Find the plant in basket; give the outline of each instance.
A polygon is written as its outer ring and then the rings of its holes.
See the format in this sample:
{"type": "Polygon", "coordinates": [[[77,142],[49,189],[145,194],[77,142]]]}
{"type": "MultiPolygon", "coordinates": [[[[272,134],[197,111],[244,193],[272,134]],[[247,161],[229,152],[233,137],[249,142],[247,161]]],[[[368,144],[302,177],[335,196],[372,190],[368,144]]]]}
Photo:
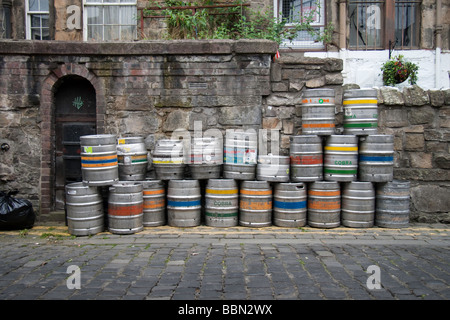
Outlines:
{"type": "Polygon", "coordinates": [[[399,55],[392,58],[385,62],[381,68],[383,81],[383,84],[387,86],[394,86],[407,80],[407,78],[411,85],[416,84],[417,80],[417,76],[418,66],[414,63],[404,60],[403,55],[399,55]]]}

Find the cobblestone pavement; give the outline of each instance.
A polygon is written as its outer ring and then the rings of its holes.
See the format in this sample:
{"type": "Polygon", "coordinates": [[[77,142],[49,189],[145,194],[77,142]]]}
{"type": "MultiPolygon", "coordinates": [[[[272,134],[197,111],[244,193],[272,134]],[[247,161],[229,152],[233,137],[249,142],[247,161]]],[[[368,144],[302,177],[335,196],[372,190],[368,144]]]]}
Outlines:
{"type": "Polygon", "coordinates": [[[341,227],[332,229],[267,227],[257,229],[245,227],[217,228],[202,226],[192,228],[154,227],[132,235],[116,235],[106,232],[87,237],[74,237],[69,235],[65,226],[37,226],[27,231],[0,231],[0,299],[29,299],[34,300],[73,299],[132,299],[231,300],[252,299],[275,300],[300,299],[402,300],[407,299],[431,299],[446,300],[450,298],[450,227],[446,225],[411,224],[409,228],[399,229],[372,228],[360,229],[341,227]]]}

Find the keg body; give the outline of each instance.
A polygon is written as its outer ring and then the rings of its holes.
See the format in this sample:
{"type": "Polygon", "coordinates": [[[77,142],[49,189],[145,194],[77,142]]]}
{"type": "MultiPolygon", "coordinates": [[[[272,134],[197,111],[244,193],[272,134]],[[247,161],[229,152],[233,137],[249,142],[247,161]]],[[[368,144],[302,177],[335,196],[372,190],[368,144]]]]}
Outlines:
{"type": "Polygon", "coordinates": [[[273,217],[274,225],[284,227],[301,227],[306,225],[307,207],[307,191],[305,183],[278,183],[275,187],[273,200],[273,217]]]}
{"type": "Polygon", "coordinates": [[[183,144],[181,140],[162,139],[157,141],[153,154],[152,160],[156,175],[157,180],[162,180],[183,179],[184,177],[185,161],[183,144]]]}
{"type": "Polygon", "coordinates": [[[168,185],[167,196],[167,209],[168,225],[176,227],[192,227],[200,225],[201,219],[201,194],[199,180],[170,180],[168,185]]]}
{"type": "Polygon", "coordinates": [[[132,234],[143,230],[143,188],[142,184],[136,183],[117,183],[109,188],[108,207],[108,228],[111,233],[118,234],[132,234]]]}
{"type": "Polygon", "coordinates": [[[88,135],[80,137],[81,155],[82,182],[90,186],[108,186],[113,184],[119,180],[116,141],[116,135],[103,134],[101,135],[88,135]]]}
{"type": "Polygon", "coordinates": [[[290,177],[292,182],[309,182],[323,180],[323,150],[321,137],[314,135],[302,135],[298,136],[290,136],[290,177]]]}
{"type": "Polygon", "coordinates": [[[393,180],[394,152],[394,139],[392,135],[369,135],[360,139],[359,150],[359,181],[380,182],[388,182],[393,180]]]}
{"type": "Polygon", "coordinates": [[[288,182],[289,180],[290,160],[289,156],[283,156],[268,154],[270,155],[259,155],[256,174],[257,180],[267,181],[272,182],[288,182]]]}
{"type": "Polygon", "coordinates": [[[344,91],[343,96],[344,121],[343,125],[344,129],[344,134],[349,135],[368,135],[377,133],[378,121],[377,90],[373,89],[353,89],[344,91]]]}
{"type": "Polygon", "coordinates": [[[239,224],[243,226],[256,227],[264,227],[272,225],[272,189],[270,183],[266,181],[243,181],[240,190],[239,213],[239,224]]]}
{"type": "Polygon", "coordinates": [[[335,133],[335,91],[332,89],[307,89],[303,91],[302,100],[302,134],[309,135],[331,135],[335,133]]]}
{"type": "Polygon", "coordinates": [[[375,191],[371,182],[367,182],[353,181],[354,182],[344,183],[342,190],[342,207],[341,209],[342,225],[349,227],[364,228],[373,227],[375,215],[375,191]]]}
{"type": "Polygon", "coordinates": [[[143,186],[143,223],[144,227],[150,227],[161,226],[166,224],[166,195],[164,183],[160,180],[147,180],[145,181],[139,181],[143,186]]]}
{"type": "Polygon", "coordinates": [[[257,144],[258,144],[256,131],[252,130],[243,131],[241,130],[227,130],[225,138],[224,149],[223,177],[228,179],[245,180],[255,180],[257,160],[257,144]]]}
{"type": "Polygon", "coordinates": [[[68,230],[70,234],[77,236],[93,235],[103,231],[104,229],[104,222],[103,199],[97,187],[87,186],[80,182],[72,183],[65,186],[66,194],[66,207],[68,230]]]}
{"type": "Polygon", "coordinates": [[[350,135],[332,135],[327,138],[324,150],[324,179],[328,181],[338,181],[342,182],[355,181],[357,180],[358,165],[358,137],[350,135]]]}
{"type": "Polygon", "coordinates": [[[394,181],[378,184],[376,192],[376,207],[375,222],[377,226],[389,228],[404,228],[409,226],[410,204],[410,182],[408,181],[392,180],[394,181]]]}
{"type": "Polygon", "coordinates": [[[192,178],[196,180],[203,179],[207,179],[220,178],[223,161],[223,147],[222,138],[212,137],[207,137],[197,138],[193,137],[191,140],[191,157],[189,167],[191,172],[192,178]]]}
{"type": "Polygon", "coordinates": [[[238,222],[238,218],[239,204],[238,199],[239,195],[237,182],[233,179],[209,179],[206,187],[205,196],[205,221],[207,226],[222,227],[228,227],[237,226],[238,222]]]}
{"type": "Polygon", "coordinates": [[[340,226],[341,200],[340,186],[338,182],[328,181],[317,181],[310,184],[308,191],[308,211],[307,216],[309,226],[321,228],[332,228],[340,226]]]}
{"type": "Polygon", "coordinates": [[[119,181],[131,181],[144,180],[146,174],[148,163],[148,153],[145,147],[144,138],[142,137],[128,137],[124,138],[119,138],[117,141],[117,153],[118,159],[119,181]]]}

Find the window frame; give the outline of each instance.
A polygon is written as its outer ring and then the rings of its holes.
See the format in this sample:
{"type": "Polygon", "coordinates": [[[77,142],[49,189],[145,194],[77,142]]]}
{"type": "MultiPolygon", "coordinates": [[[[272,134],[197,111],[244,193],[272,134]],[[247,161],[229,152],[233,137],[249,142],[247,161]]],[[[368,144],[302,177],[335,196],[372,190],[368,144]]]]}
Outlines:
{"type": "MultiPolygon", "coordinates": [[[[348,41],[347,48],[350,50],[382,50],[391,49],[395,46],[398,50],[413,50],[420,49],[420,31],[421,25],[420,6],[423,0],[370,0],[366,1],[362,0],[348,0],[347,5],[347,16],[348,22],[347,26],[348,30],[348,41]],[[360,4],[367,5],[374,4],[381,4],[381,29],[380,36],[382,40],[379,46],[358,45],[358,41],[352,45],[350,44],[352,40],[351,35],[351,29],[350,8],[351,3],[357,6],[360,4]],[[415,31],[411,29],[410,36],[417,42],[413,45],[413,39],[409,45],[405,45],[403,42],[403,36],[397,44],[396,33],[399,30],[406,30],[407,28],[397,29],[399,21],[396,21],[397,11],[402,5],[414,7],[414,19],[419,20],[414,22],[416,25],[415,31]]],[[[355,30],[359,30],[357,26],[355,30]]]]}
{"type": "MultiPolygon", "coordinates": [[[[40,11],[30,10],[29,3],[30,0],[25,0],[25,15],[26,13],[25,22],[25,35],[27,40],[35,40],[37,39],[32,39],[32,17],[34,15],[47,15],[48,19],[50,19],[50,5],[49,0],[47,0],[48,6],[49,6],[48,11],[40,11]]],[[[43,29],[48,29],[49,33],[49,40],[50,38],[50,26],[46,27],[39,26],[40,34],[40,39],[37,40],[43,40],[45,39],[42,39],[43,35],[43,29]]],[[[38,28],[33,28],[33,29],[37,29],[38,28]]]]}
{"type": "Polygon", "coordinates": [[[88,0],[83,0],[83,41],[125,41],[127,40],[132,41],[137,39],[137,19],[133,25],[129,24],[105,24],[103,18],[103,23],[98,25],[102,27],[103,30],[102,35],[102,39],[88,39],[88,26],[89,28],[88,19],[89,19],[87,11],[88,11],[87,7],[95,7],[102,6],[100,7],[117,6],[119,7],[124,6],[133,6],[136,10],[136,17],[137,15],[137,0],[116,0],[119,2],[104,2],[108,0],[92,0],[89,3],[88,0]],[[115,40],[105,39],[105,35],[104,30],[105,26],[118,26],[120,31],[120,27],[127,26],[135,26],[132,39],[125,39],[125,40],[121,38],[121,32],[119,31],[120,40],[115,40]]]}
{"type": "MultiPolygon", "coordinates": [[[[303,51],[326,51],[326,45],[321,41],[316,45],[308,46],[308,43],[316,43],[312,40],[302,40],[298,41],[294,40],[292,42],[286,39],[280,46],[280,50],[303,51]]],[[[327,9],[326,11],[327,4],[327,0],[318,0],[320,3],[320,14],[322,18],[322,22],[314,23],[314,22],[310,25],[315,28],[319,28],[323,31],[327,23],[327,9]]],[[[274,17],[278,19],[282,18],[282,0],[273,0],[274,13],[274,17]]],[[[285,26],[289,28],[289,22],[285,26]]],[[[313,0],[314,3],[317,0],[313,0]]]]}

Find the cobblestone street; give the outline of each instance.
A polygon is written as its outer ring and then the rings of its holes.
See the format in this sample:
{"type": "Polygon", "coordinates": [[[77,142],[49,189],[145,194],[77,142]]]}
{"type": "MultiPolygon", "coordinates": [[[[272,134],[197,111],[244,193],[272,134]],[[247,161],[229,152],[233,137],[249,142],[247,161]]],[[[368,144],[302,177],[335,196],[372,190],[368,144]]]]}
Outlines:
{"type": "Polygon", "coordinates": [[[399,229],[368,228],[356,229],[342,227],[331,229],[269,227],[256,229],[243,227],[215,228],[204,226],[183,229],[170,227],[145,228],[143,232],[120,236],[105,232],[89,237],[71,237],[64,226],[37,226],[27,232],[5,231],[0,233],[0,299],[52,300],[56,299],[83,300],[91,299],[238,300],[336,299],[363,300],[394,300],[417,299],[446,300],[450,298],[450,229],[445,225],[432,225],[412,224],[409,228],[399,229]],[[70,268],[79,268],[78,274],[70,268]]]}

